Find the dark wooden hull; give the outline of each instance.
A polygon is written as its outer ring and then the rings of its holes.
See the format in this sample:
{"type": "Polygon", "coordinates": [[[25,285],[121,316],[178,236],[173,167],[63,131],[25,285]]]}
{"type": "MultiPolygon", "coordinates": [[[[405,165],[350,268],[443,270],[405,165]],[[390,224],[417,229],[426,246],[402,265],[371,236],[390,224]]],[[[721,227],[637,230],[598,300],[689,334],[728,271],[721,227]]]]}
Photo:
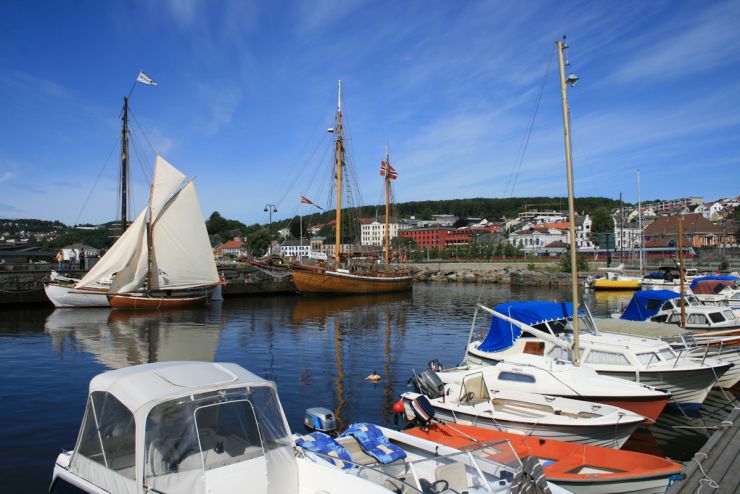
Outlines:
{"type": "Polygon", "coordinates": [[[357,274],[301,268],[293,268],[291,271],[294,284],[301,293],[332,294],[365,294],[399,292],[411,290],[413,277],[409,275],[357,274]]]}
{"type": "Polygon", "coordinates": [[[194,289],[182,290],[179,294],[177,291],[167,292],[158,292],[147,294],[142,293],[120,294],[114,294],[108,295],[108,300],[112,308],[117,309],[171,309],[189,307],[205,304],[209,302],[213,293],[214,286],[204,289],[194,289]]]}

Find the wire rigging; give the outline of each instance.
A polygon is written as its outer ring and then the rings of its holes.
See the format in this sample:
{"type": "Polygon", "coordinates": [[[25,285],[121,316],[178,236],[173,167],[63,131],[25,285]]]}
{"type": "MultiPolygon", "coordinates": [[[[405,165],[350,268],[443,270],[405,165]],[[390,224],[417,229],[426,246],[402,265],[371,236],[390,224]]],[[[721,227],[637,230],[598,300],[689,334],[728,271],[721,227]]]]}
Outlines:
{"type": "Polygon", "coordinates": [[[509,193],[509,197],[513,197],[514,191],[518,181],[520,171],[525,158],[528,145],[536,119],[544,90],[551,71],[555,53],[555,48],[553,47],[551,54],[544,73],[534,107],[529,117],[527,131],[525,137],[519,147],[517,154],[517,160],[507,182],[507,189],[511,183],[511,187],[509,193]]]}

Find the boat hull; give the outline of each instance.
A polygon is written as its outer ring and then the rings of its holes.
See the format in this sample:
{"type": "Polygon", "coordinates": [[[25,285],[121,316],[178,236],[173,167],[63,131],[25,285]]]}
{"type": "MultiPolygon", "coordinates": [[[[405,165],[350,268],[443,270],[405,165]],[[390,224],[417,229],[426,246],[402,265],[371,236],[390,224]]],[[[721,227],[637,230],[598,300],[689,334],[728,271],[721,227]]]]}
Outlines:
{"type": "Polygon", "coordinates": [[[639,280],[615,280],[599,279],[594,281],[592,286],[594,290],[613,290],[617,291],[632,290],[640,290],[641,285],[639,280]]]}
{"type": "Polygon", "coordinates": [[[640,382],[671,393],[671,404],[687,409],[698,409],[704,401],[712,388],[717,382],[717,375],[721,376],[729,368],[728,364],[716,372],[713,367],[704,367],[700,369],[686,370],[677,369],[672,371],[647,371],[639,372],[639,376],[633,371],[618,372],[596,370],[600,374],[640,382]]]}
{"type": "Polygon", "coordinates": [[[214,287],[209,287],[204,293],[204,289],[194,290],[190,290],[184,293],[141,294],[122,294],[108,295],[108,299],[111,307],[115,309],[172,309],[196,306],[208,303],[211,299],[214,287]]]}
{"type": "Polygon", "coordinates": [[[73,308],[96,307],[110,307],[107,296],[107,290],[85,289],[78,289],[70,285],[65,285],[51,282],[45,283],[44,288],[46,295],[56,308],[73,308]]]}
{"type": "Polygon", "coordinates": [[[461,425],[455,426],[456,431],[447,426],[435,424],[425,429],[417,428],[406,430],[405,433],[459,449],[471,444],[473,438],[485,443],[506,440],[510,441],[518,456],[523,459],[532,456],[543,462],[543,471],[548,480],[569,491],[580,494],[664,493],[669,483],[670,476],[681,471],[682,465],[656,456],[628,451],[617,451],[531,437],[523,438],[506,433],[461,425]]]}
{"type": "Polygon", "coordinates": [[[298,269],[291,269],[294,285],[301,293],[332,294],[365,294],[399,292],[412,290],[413,276],[374,276],[318,270],[298,269]]]}
{"type": "Polygon", "coordinates": [[[566,396],[566,398],[577,399],[599,403],[625,409],[643,416],[649,420],[646,423],[650,424],[655,422],[669,403],[670,397],[658,398],[648,397],[642,398],[586,396],[578,397],[566,396]]]}

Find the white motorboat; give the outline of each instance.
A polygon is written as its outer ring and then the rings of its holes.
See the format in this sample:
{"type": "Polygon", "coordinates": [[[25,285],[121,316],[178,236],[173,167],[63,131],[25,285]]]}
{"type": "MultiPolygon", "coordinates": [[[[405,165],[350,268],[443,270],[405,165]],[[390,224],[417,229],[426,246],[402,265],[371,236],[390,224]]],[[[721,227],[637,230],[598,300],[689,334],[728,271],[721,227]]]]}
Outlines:
{"type": "MultiPolygon", "coordinates": [[[[538,463],[523,465],[510,442],[506,440],[478,444],[463,451],[422,438],[372,424],[358,423],[352,425],[337,437],[332,437],[323,432],[314,432],[296,437],[296,442],[306,458],[333,466],[346,474],[366,478],[397,493],[441,493],[449,494],[467,492],[472,494],[524,492],[527,479],[539,476],[539,492],[567,493],[567,491],[547,482],[538,463]]],[[[331,412],[323,408],[312,408],[306,411],[313,421],[332,417],[331,412]]],[[[332,433],[331,429],[323,431],[332,433]]]]}
{"type": "MultiPolygon", "coordinates": [[[[640,283],[642,290],[648,290],[663,289],[676,290],[680,289],[681,282],[680,277],[680,269],[676,266],[665,266],[643,277],[640,283]]],[[[696,278],[700,276],[698,270],[693,268],[685,268],[684,282],[687,286],[696,278]]]]}
{"type": "MultiPolygon", "coordinates": [[[[681,324],[681,309],[680,294],[671,290],[648,290],[635,293],[632,299],[622,315],[617,314],[620,319],[638,321],[649,320],[655,322],[673,324],[681,324]]],[[[718,330],[740,328],[740,313],[726,306],[710,305],[705,305],[694,295],[686,295],[684,299],[685,329],[696,330],[718,330]]]]}
{"type": "Polygon", "coordinates": [[[252,493],[386,493],[390,491],[368,480],[343,474],[335,468],[308,460],[298,455],[274,385],[235,364],[195,362],[168,362],[135,366],[101,373],[91,380],[86,410],[74,450],[60,454],[55,463],[50,491],[68,484],[88,493],[169,493],[241,493],[246,489],[252,493]]]}
{"type": "MultiPolygon", "coordinates": [[[[644,417],[617,407],[545,395],[514,391],[497,391],[494,385],[486,380],[486,376],[478,375],[469,376],[460,383],[446,384],[440,396],[429,399],[438,419],[450,423],[457,423],[518,434],[618,449],[625,443],[636,429],[646,421],[644,417]]],[[[412,401],[423,395],[407,391],[401,396],[408,407],[412,401]]]]}
{"type": "Polygon", "coordinates": [[[738,284],[739,278],[735,276],[723,276],[713,275],[694,279],[691,284],[690,289],[696,298],[703,304],[740,309],[740,287],[738,284]]]}
{"type": "MultiPolygon", "coordinates": [[[[592,318],[579,315],[581,362],[601,374],[636,381],[671,393],[671,403],[687,408],[698,408],[719,378],[732,367],[732,363],[710,358],[698,362],[678,354],[664,341],[652,338],[599,332],[592,318]]],[[[531,353],[572,360],[572,304],[552,302],[511,302],[496,306],[494,310],[478,305],[494,316],[488,335],[484,339],[468,342],[466,360],[471,363],[494,363],[520,353],[531,353]]]]}
{"type": "MultiPolygon", "coordinates": [[[[488,391],[519,391],[561,397],[605,404],[623,408],[643,416],[651,423],[655,421],[669,402],[670,394],[638,383],[612,377],[600,375],[590,367],[576,366],[569,362],[544,356],[528,354],[511,355],[498,363],[487,365],[467,365],[435,372],[441,383],[460,385],[464,380],[476,375],[483,375],[486,382],[496,387],[488,391]]],[[[428,395],[435,387],[432,369],[427,369],[412,378],[412,382],[417,392],[428,395]]]]}

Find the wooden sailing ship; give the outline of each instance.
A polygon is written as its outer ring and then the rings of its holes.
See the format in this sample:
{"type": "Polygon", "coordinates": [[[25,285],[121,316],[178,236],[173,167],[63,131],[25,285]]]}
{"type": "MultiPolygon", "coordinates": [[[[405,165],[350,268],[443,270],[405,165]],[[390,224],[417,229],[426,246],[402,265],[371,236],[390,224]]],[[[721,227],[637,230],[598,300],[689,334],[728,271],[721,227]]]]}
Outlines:
{"type": "Polygon", "coordinates": [[[333,131],[335,135],[336,191],[336,225],[334,259],[333,265],[316,266],[296,264],[291,267],[293,281],[298,291],[305,293],[338,294],[360,294],[397,292],[411,290],[413,278],[408,272],[391,269],[389,222],[391,180],[395,178],[395,172],[390,165],[388,151],[381,172],[385,178],[386,205],[385,226],[385,262],[382,270],[376,269],[379,265],[369,266],[348,265],[342,266],[341,242],[342,218],[342,174],[345,161],[345,151],[343,139],[341,80],[339,83],[339,92],[336,125],[333,131]]]}

